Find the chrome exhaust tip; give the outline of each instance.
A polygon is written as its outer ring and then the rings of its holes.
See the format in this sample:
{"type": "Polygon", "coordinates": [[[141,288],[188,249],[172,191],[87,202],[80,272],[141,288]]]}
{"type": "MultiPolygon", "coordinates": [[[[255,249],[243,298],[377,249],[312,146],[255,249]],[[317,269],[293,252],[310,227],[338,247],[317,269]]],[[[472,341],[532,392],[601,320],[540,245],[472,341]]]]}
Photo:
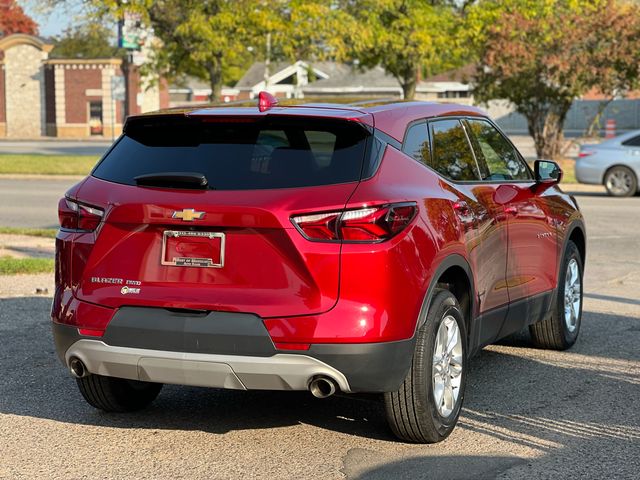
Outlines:
{"type": "Polygon", "coordinates": [[[334,394],[337,390],[337,386],[335,381],[328,377],[321,376],[317,376],[312,378],[309,384],[309,390],[314,397],[319,398],[326,398],[334,394]]]}
{"type": "Polygon", "coordinates": [[[84,364],[80,359],[76,357],[72,357],[69,362],[69,367],[71,375],[76,378],[81,378],[86,377],[89,373],[84,364]]]}

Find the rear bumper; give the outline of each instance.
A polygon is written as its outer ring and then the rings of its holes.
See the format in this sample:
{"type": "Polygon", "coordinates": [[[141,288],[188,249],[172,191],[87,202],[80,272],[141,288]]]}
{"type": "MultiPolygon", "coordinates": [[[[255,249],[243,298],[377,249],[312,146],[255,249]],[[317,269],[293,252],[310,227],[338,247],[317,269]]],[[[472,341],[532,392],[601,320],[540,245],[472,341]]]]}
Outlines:
{"type": "Polygon", "coordinates": [[[604,169],[602,165],[594,164],[582,159],[578,159],[575,164],[575,173],[576,179],[579,183],[592,184],[603,184],[604,169]]]}
{"type": "Polygon", "coordinates": [[[83,337],[74,326],[53,323],[53,332],[57,353],[66,367],[73,356],[81,359],[90,373],[152,382],[235,389],[288,390],[307,390],[312,377],[320,375],[331,377],[343,392],[377,392],[394,391],[400,386],[410,368],[414,347],[414,339],[393,342],[349,344],[313,344],[308,350],[284,351],[276,349],[261,319],[255,315],[223,312],[195,313],[176,312],[163,309],[124,307],[117,311],[108,326],[103,337],[83,337]]]}
{"type": "Polygon", "coordinates": [[[271,390],[307,390],[310,379],[316,376],[326,376],[332,378],[343,391],[350,392],[350,386],[345,376],[340,372],[316,359],[303,355],[277,354],[270,357],[264,357],[189,353],[111,346],[97,340],[81,339],[73,344],[65,354],[65,363],[68,364],[71,358],[76,357],[83,361],[88,371],[95,374],[152,382],[244,390],[254,389],[271,390]]]}

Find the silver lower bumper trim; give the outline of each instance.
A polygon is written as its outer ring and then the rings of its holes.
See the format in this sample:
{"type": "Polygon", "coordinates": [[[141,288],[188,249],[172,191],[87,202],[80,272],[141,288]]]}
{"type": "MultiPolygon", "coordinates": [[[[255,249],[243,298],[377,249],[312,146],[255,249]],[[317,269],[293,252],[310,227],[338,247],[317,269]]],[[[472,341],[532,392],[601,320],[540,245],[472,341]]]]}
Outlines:
{"type": "Polygon", "coordinates": [[[270,357],[261,357],[188,353],[110,346],[99,340],[82,339],[74,343],[66,352],[65,359],[67,366],[72,357],[77,357],[83,362],[90,373],[108,376],[162,383],[244,390],[256,389],[263,390],[307,390],[310,379],[318,375],[328,376],[334,380],[343,392],[350,392],[348,381],[341,372],[317,359],[308,356],[295,354],[276,354],[270,357]]]}

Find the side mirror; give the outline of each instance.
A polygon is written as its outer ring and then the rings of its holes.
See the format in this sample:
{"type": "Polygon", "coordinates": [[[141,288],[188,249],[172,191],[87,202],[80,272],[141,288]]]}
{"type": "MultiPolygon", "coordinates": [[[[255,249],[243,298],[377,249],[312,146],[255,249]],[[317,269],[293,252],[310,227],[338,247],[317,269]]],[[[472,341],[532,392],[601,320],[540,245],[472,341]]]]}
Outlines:
{"type": "Polygon", "coordinates": [[[552,185],[557,184],[562,180],[563,174],[562,170],[559,165],[555,162],[547,160],[536,160],[534,164],[535,181],[538,184],[552,185]]]}

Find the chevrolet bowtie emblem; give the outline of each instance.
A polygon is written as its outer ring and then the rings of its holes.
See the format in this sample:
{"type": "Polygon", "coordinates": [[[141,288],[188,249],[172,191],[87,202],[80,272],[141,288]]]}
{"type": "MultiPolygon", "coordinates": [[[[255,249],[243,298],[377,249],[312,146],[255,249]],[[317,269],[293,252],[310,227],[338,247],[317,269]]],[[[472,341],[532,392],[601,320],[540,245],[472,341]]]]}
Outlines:
{"type": "Polygon", "coordinates": [[[184,221],[192,221],[197,219],[201,219],[205,216],[205,212],[199,212],[192,209],[184,209],[181,211],[177,211],[173,213],[172,218],[176,219],[180,219],[184,221]]]}

